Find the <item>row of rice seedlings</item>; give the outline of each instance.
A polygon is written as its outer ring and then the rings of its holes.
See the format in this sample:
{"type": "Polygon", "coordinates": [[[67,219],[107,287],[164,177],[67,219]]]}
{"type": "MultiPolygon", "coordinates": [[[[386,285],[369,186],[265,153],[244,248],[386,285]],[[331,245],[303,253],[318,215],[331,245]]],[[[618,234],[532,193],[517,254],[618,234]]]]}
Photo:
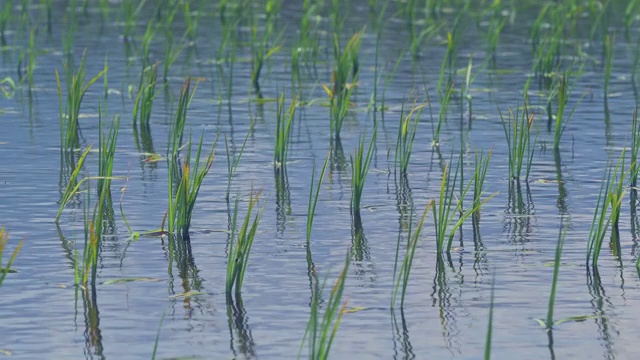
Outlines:
{"type": "Polygon", "coordinates": [[[85,84],[85,79],[86,73],[84,68],[85,62],[85,56],[83,55],[80,65],[75,73],[72,73],[70,69],[66,69],[66,103],[63,108],[63,92],[59,75],[57,70],[55,70],[56,79],[59,102],[60,144],[62,153],[80,148],[79,127],[79,117],[81,104],[84,97],[90,86],[96,82],[100,77],[107,73],[108,69],[104,69],[85,84]]]}
{"type": "Polygon", "coordinates": [[[248,263],[251,250],[255,237],[260,219],[264,208],[259,210],[254,216],[253,211],[258,200],[259,194],[254,194],[252,188],[250,195],[247,211],[245,218],[239,230],[237,227],[237,219],[240,199],[236,198],[232,221],[230,240],[228,247],[228,252],[227,267],[225,289],[227,296],[231,296],[233,291],[236,296],[240,296],[245,273],[248,263]]]}
{"type": "Polygon", "coordinates": [[[368,145],[368,149],[365,149],[365,136],[361,137],[359,144],[355,151],[355,155],[351,159],[352,178],[351,181],[352,194],[351,207],[351,212],[354,218],[359,218],[361,205],[361,200],[365,182],[368,174],[373,154],[374,146],[377,134],[377,124],[374,124],[374,128],[368,145]]]}
{"type": "Polygon", "coordinates": [[[6,231],[4,226],[0,228],[0,287],[8,273],[14,272],[11,268],[14,261],[23,245],[23,241],[20,241],[11,254],[8,260],[6,265],[3,265],[3,259],[2,261],[4,251],[8,243],[8,239],[9,235],[6,231]]]}
{"type": "Polygon", "coordinates": [[[350,104],[350,100],[358,79],[359,72],[358,57],[359,48],[361,43],[362,32],[358,32],[351,38],[342,51],[340,50],[339,41],[339,36],[334,33],[334,44],[335,60],[333,74],[333,88],[329,89],[326,85],[322,85],[329,96],[331,102],[330,107],[330,113],[331,123],[330,128],[332,137],[336,139],[340,137],[340,132],[350,104]]]}
{"type": "Polygon", "coordinates": [[[532,163],[532,160],[535,149],[536,137],[532,139],[531,132],[535,113],[529,113],[526,105],[523,110],[518,106],[515,113],[510,109],[506,119],[498,108],[508,147],[509,169],[509,178],[513,180],[528,179],[532,163]]]}
{"type": "Polygon", "coordinates": [[[418,223],[414,232],[412,228],[413,224],[413,205],[411,208],[409,219],[409,228],[407,234],[407,239],[404,256],[399,271],[397,267],[399,258],[401,237],[401,233],[398,234],[398,239],[396,249],[396,253],[394,265],[394,273],[393,278],[395,284],[391,300],[391,309],[394,310],[398,295],[400,293],[400,309],[404,307],[406,292],[417,246],[428,212],[434,205],[435,201],[431,200],[427,205],[418,223]]]}
{"type": "Polygon", "coordinates": [[[325,304],[324,314],[320,315],[320,309],[322,302],[321,298],[324,291],[326,279],[321,287],[317,281],[314,283],[310,317],[305,330],[298,356],[299,358],[305,343],[308,347],[308,359],[317,360],[321,360],[329,358],[330,350],[336,335],[343,316],[346,311],[348,301],[341,302],[344,289],[351,256],[347,253],[345,261],[344,267],[337,279],[325,304]]]}
{"type": "Polygon", "coordinates": [[[403,103],[400,115],[400,122],[398,130],[395,152],[394,159],[394,168],[402,175],[407,175],[410,160],[413,149],[414,142],[417,129],[424,106],[425,105],[417,105],[417,98],[415,98],[412,104],[409,112],[405,114],[405,104],[403,103]]]}
{"type": "Polygon", "coordinates": [[[284,94],[283,92],[277,101],[276,116],[276,130],[275,137],[276,139],[274,153],[274,169],[276,170],[285,169],[290,145],[291,128],[298,103],[297,98],[292,100],[287,109],[285,111],[285,105],[284,94]]]}
{"type": "Polygon", "coordinates": [[[183,150],[183,138],[188,106],[195,92],[190,90],[190,79],[188,79],[183,86],[179,100],[174,122],[171,129],[167,156],[168,170],[168,208],[167,212],[168,232],[173,235],[181,234],[183,239],[189,239],[189,229],[193,211],[202,182],[213,165],[215,146],[217,142],[217,136],[205,160],[201,165],[202,148],[204,140],[204,133],[200,139],[193,162],[191,158],[192,150],[191,135],[186,145],[186,154],[182,160],[179,153],[183,150]]]}
{"type": "Polygon", "coordinates": [[[132,118],[132,122],[135,144],[139,152],[149,153],[153,153],[153,146],[150,142],[151,138],[151,134],[150,121],[157,82],[158,65],[157,63],[151,67],[144,68],[141,73],[136,97],[134,103],[132,118]]]}

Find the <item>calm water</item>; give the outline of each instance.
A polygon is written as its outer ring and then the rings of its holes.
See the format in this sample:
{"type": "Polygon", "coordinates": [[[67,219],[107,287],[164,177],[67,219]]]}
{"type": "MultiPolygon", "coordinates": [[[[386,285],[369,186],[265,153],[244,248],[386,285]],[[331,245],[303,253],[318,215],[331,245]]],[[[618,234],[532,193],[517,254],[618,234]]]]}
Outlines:
{"type": "MultiPolygon", "coordinates": [[[[589,42],[588,18],[580,19],[584,32],[578,39],[587,60],[568,107],[584,96],[565,131],[559,153],[554,155],[546,127],[545,98],[532,97],[538,140],[530,180],[509,191],[507,148],[499,114],[522,103],[524,83],[531,72],[532,55],[528,35],[538,9],[524,6],[504,28],[494,69],[483,65],[486,47],[483,33],[487,24],[469,22],[458,53],[457,67],[464,68],[472,56],[474,68],[472,127],[455,97],[442,132],[440,149],[432,148],[432,122],[426,110],[421,117],[406,187],[399,186],[393,173],[393,153],[402,103],[414,88],[422,98],[426,85],[433,99],[444,52],[443,31],[422,47],[419,59],[406,55],[385,92],[386,112],[377,114],[380,124],[373,164],[363,193],[362,240],[358,247],[350,215],[350,167],[348,162],[361,134],[371,132],[373,115],[367,108],[375,80],[375,34],[369,23],[367,1],[353,3],[343,33],[345,39],[368,23],[360,52],[361,72],[354,107],[345,121],[341,143],[346,163],[335,153],[320,195],[311,249],[318,272],[332,284],[343,264],[346,251],[354,250],[345,293],[353,312],[345,315],[331,354],[336,358],[480,358],[484,350],[492,282],[495,277],[494,358],[639,358],[637,335],[640,331],[640,285],[635,267],[638,221],[628,196],[624,199],[620,225],[622,252],[620,262],[605,245],[600,261],[600,277],[588,277],[584,264],[587,237],[603,171],[630,141],[631,121],[635,101],[630,80],[636,33],[627,41],[615,20],[610,30],[617,33],[607,118],[604,105],[601,41],[589,42]],[[463,151],[466,178],[470,178],[474,151],[494,149],[487,181],[487,194],[498,193],[483,207],[479,232],[466,222],[456,241],[450,265],[437,272],[433,220],[430,214],[416,256],[404,311],[389,311],[396,243],[403,220],[399,204],[413,204],[418,214],[438,193],[444,164],[463,151]],[[550,337],[533,319],[546,317],[558,231],[568,225],[554,316],[599,315],[597,319],[559,324],[550,337]]],[[[251,90],[250,30],[239,25],[238,60],[232,69],[228,64],[214,65],[221,37],[217,7],[204,6],[196,40],[186,47],[170,69],[166,87],[159,86],[151,122],[154,151],[163,155],[181,84],[188,75],[202,78],[188,113],[188,128],[211,144],[217,131],[228,138],[232,151],[238,152],[249,130],[248,142],[232,184],[232,196],[240,196],[244,210],[251,187],[262,191],[260,206],[265,208],[251,255],[241,301],[227,304],[224,292],[229,205],[226,200],[227,166],[223,140],[218,143],[216,163],[203,184],[193,217],[191,244],[171,249],[166,239],[145,236],[132,243],[117,206],[124,188],[123,209],[132,228],[138,232],[159,228],[167,205],[167,162],[148,163],[135,146],[131,120],[133,101],[127,93],[139,84],[138,38],[127,51],[118,3],[112,5],[108,20],[103,24],[96,0],[80,18],[73,59],[78,65],[85,48],[88,78],[100,71],[107,56],[109,97],[105,98],[102,78],[88,91],[81,108],[83,145],[98,144],[98,103],[103,102],[107,116],[123,115],[113,175],[129,178],[113,182],[115,217],[99,258],[99,284],[88,298],[73,288],[73,248],[83,242],[83,196],[69,206],[58,229],[53,222],[65,175],[60,166],[58,105],[54,69],[63,72],[62,37],[66,28],[66,1],[54,1],[53,32],[47,36],[41,7],[29,7],[29,21],[39,22],[37,40],[39,52],[32,95],[22,86],[11,99],[0,98],[0,222],[10,233],[10,247],[23,238],[26,243],[0,291],[0,349],[14,359],[53,358],[150,358],[159,328],[158,358],[291,358],[297,356],[309,314],[310,291],[305,248],[306,208],[313,166],[320,167],[330,148],[329,113],[322,84],[331,83],[330,19],[321,18],[320,56],[315,71],[303,71],[302,97],[312,103],[298,110],[294,122],[288,176],[282,192],[277,190],[272,162],[276,111],[274,101],[256,102],[251,90]],[[109,280],[136,277],[154,280],[109,284],[109,280]],[[174,296],[194,289],[203,293],[189,298],[174,296]],[[225,92],[232,71],[232,95],[225,92]]],[[[286,4],[277,28],[284,30],[282,50],[269,59],[261,78],[262,95],[268,100],[291,90],[290,51],[301,16],[299,4],[286,4]]],[[[406,18],[390,16],[396,9],[392,4],[382,39],[379,63],[384,78],[408,46],[406,18]]],[[[1,52],[0,78],[15,77],[19,51],[24,45],[19,5],[6,34],[9,46],[1,52]]],[[[140,38],[156,6],[142,8],[135,31],[140,38]]],[[[163,35],[159,31],[149,53],[152,61],[163,59],[163,35]]],[[[183,15],[177,15],[173,29],[176,45],[184,33],[183,15]]],[[[84,175],[97,175],[97,155],[90,155],[84,175]]],[[[440,110],[436,100],[433,105],[434,119],[440,110]]],[[[441,21],[452,23],[447,11],[441,21]]]]}

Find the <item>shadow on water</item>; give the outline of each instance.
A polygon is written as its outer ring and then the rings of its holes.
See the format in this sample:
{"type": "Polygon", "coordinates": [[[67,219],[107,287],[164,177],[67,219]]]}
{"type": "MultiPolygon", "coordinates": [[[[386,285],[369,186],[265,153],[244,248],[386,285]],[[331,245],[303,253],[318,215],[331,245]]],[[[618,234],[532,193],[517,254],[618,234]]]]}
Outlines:
{"type": "Polygon", "coordinates": [[[287,172],[286,167],[283,166],[279,167],[274,167],[274,173],[276,192],[276,238],[282,238],[286,227],[287,216],[291,216],[291,197],[287,172]]]}
{"type": "MultiPolygon", "coordinates": [[[[432,307],[438,307],[443,339],[447,348],[453,355],[460,354],[460,347],[458,343],[457,337],[460,331],[457,326],[456,314],[452,302],[453,297],[448,282],[445,263],[445,259],[442,254],[438,254],[436,264],[436,273],[433,282],[432,292],[430,296],[432,301],[432,307]]],[[[446,263],[451,264],[451,260],[449,258],[446,263]]]]}
{"type": "Polygon", "coordinates": [[[242,298],[240,294],[237,294],[233,297],[227,294],[226,303],[227,316],[230,340],[229,347],[235,358],[241,356],[245,358],[256,358],[255,344],[249,323],[249,319],[243,304],[242,298]]]}
{"type": "MultiPolygon", "coordinates": [[[[602,285],[600,276],[597,268],[591,270],[587,266],[587,287],[591,298],[590,302],[593,310],[593,315],[598,331],[598,337],[605,352],[604,358],[609,359],[615,359],[613,336],[611,335],[612,327],[609,322],[605,309],[605,305],[609,308],[614,308],[602,285]]],[[[615,329],[612,330],[617,333],[615,329]]]]}
{"type": "MultiPolygon", "coordinates": [[[[169,276],[169,288],[168,290],[170,295],[185,294],[195,291],[202,291],[202,281],[199,277],[199,271],[194,260],[190,240],[185,239],[180,236],[170,234],[162,239],[162,245],[169,262],[167,271],[169,276]],[[179,281],[180,289],[176,289],[175,280],[179,281]],[[177,269],[177,279],[175,274],[177,269]]],[[[194,310],[191,301],[198,302],[197,297],[183,296],[184,319],[190,319],[194,310]]]]}
{"type": "Polygon", "coordinates": [[[390,310],[393,333],[393,348],[394,352],[393,359],[414,359],[416,358],[410,338],[409,333],[409,329],[407,325],[403,307],[401,307],[399,311],[400,322],[394,310],[390,310]]]}
{"type": "Polygon", "coordinates": [[[84,354],[86,359],[105,359],[103,343],[102,342],[102,333],[100,327],[100,312],[98,308],[97,295],[95,284],[91,284],[88,288],[82,287],[76,287],[76,315],[77,313],[77,304],[78,292],[80,292],[83,306],[84,323],[85,327],[83,335],[84,335],[85,343],[84,354]]]}

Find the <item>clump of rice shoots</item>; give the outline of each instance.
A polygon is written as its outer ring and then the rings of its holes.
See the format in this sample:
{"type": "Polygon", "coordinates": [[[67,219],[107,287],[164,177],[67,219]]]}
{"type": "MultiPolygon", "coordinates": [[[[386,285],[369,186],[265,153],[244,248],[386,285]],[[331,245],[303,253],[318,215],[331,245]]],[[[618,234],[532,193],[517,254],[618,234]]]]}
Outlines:
{"type": "Polygon", "coordinates": [[[235,292],[236,296],[240,296],[250,254],[262,213],[264,209],[259,210],[254,216],[254,209],[259,197],[252,189],[250,196],[246,215],[239,230],[237,227],[239,204],[239,199],[236,199],[232,220],[230,242],[228,247],[229,251],[227,261],[227,267],[226,284],[225,289],[227,296],[231,296],[232,292],[235,292]]]}

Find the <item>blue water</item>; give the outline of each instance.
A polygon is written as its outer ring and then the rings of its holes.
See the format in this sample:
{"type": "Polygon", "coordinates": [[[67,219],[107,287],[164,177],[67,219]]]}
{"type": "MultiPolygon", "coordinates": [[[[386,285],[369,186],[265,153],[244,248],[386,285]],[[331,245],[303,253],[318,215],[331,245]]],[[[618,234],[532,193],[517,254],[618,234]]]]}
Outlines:
{"type": "MultiPolygon", "coordinates": [[[[605,120],[601,42],[589,40],[587,17],[575,42],[583,44],[585,65],[569,102],[569,109],[581,99],[567,126],[558,155],[552,149],[553,134],[546,132],[546,98],[531,96],[537,142],[530,179],[509,189],[508,152],[499,115],[522,104],[524,84],[531,73],[532,57],[528,34],[537,7],[519,7],[513,23],[506,25],[499,43],[495,70],[483,65],[486,49],[482,25],[468,24],[456,62],[456,84],[462,84],[469,57],[473,58],[473,121],[469,130],[468,111],[454,95],[438,148],[431,147],[433,122],[425,109],[420,122],[408,175],[408,189],[402,190],[393,171],[393,154],[402,103],[415,91],[421,99],[428,88],[435,120],[439,110],[435,88],[445,50],[442,31],[423,46],[415,63],[408,52],[407,20],[390,8],[381,43],[380,86],[402,52],[406,53],[384,94],[387,111],[374,115],[380,121],[373,164],[365,185],[362,214],[363,236],[358,247],[350,213],[351,175],[349,160],[362,134],[371,134],[373,114],[368,106],[375,82],[375,34],[369,21],[366,1],[352,4],[343,32],[344,40],[367,24],[360,54],[360,79],[340,139],[346,162],[341,163],[335,149],[320,196],[312,234],[311,252],[320,279],[332,286],[343,265],[346,252],[353,251],[344,297],[353,311],[345,314],[331,352],[332,358],[481,358],[484,353],[492,285],[495,290],[492,355],[496,358],[637,358],[640,352],[636,342],[640,304],[639,276],[635,268],[638,226],[628,192],[623,202],[620,226],[622,252],[619,261],[605,244],[597,276],[587,273],[585,262],[587,237],[604,170],[631,142],[631,122],[635,101],[630,80],[636,30],[627,41],[617,23],[609,24],[616,34],[614,64],[608,99],[609,121],[605,120]],[[404,310],[390,311],[396,241],[407,215],[399,214],[399,199],[415,206],[414,223],[429,201],[437,197],[444,164],[463,152],[465,181],[471,178],[474,150],[493,151],[485,194],[496,194],[483,208],[478,232],[468,220],[456,236],[449,264],[438,270],[432,214],[428,216],[416,254],[404,310]],[[566,224],[567,232],[556,300],[555,319],[581,315],[596,316],[585,321],[562,323],[549,334],[533,319],[545,319],[558,233],[566,224]]],[[[122,120],[113,174],[126,179],[113,180],[114,221],[101,249],[97,286],[85,293],[74,288],[73,252],[83,245],[83,196],[79,196],[64,212],[59,228],[53,223],[60,194],[66,184],[60,162],[59,111],[54,69],[64,74],[62,40],[65,29],[66,2],[54,1],[53,34],[47,35],[41,6],[29,7],[30,21],[38,27],[35,84],[31,92],[22,84],[11,99],[0,98],[0,222],[10,233],[9,251],[23,238],[24,246],[0,290],[0,349],[14,359],[53,358],[150,358],[159,331],[157,358],[292,358],[298,354],[310,311],[311,294],[306,256],[306,212],[312,169],[320,167],[331,147],[327,99],[321,84],[331,84],[331,20],[323,18],[317,75],[303,70],[302,98],[310,103],[296,111],[284,195],[277,190],[273,168],[276,98],[281,90],[291,94],[290,50],[302,14],[298,4],[286,5],[277,26],[284,30],[283,47],[268,60],[259,82],[265,102],[257,102],[251,87],[250,31],[239,25],[238,60],[233,67],[232,95],[226,93],[230,64],[214,65],[221,37],[217,6],[203,5],[196,41],[185,48],[170,69],[165,87],[160,81],[150,123],[154,151],[163,156],[181,85],[187,76],[201,79],[188,112],[188,130],[197,138],[202,132],[209,147],[220,131],[214,166],[203,184],[193,216],[190,245],[171,244],[167,238],[144,237],[132,242],[119,210],[119,202],[134,232],[159,229],[167,204],[166,160],[150,164],[135,146],[131,117],[133,102],[128,91],[137,87],[141,64],[135,50],[127,55],[118,3],[103,24],[97,4],[92,1],[78,28],[73,57],[77,66],[85,51],[88,78],[102,70],[106,56],[109,67],[106,98],[102,78],[90,88],[83,101],[80,124],[84,146],[98,144],[98,105],[103,104],[106,120],[120,113],[122,120]],[[240,298],[228,303],[224,291],[229,210],[239,196],[242,217],[252,188],[262,192],[258,208],[264,208],[240,298]],[[225,198],[228,180],[224,136],[237,154],[248,132],[247,144],[232,182],[231,205],[225,198]],[[145,277],[148,281],[109,283],[110,279],[145,277]],[[188,298],[178,295],[190,291],[202,293],[188,298]]],[[[0,78],[16,78],[18,53],[26,46],[20,31],[20,5],[14,4],[5,47],[1,53],[0,78]]],[[[137,45],[156,8],[151,3],[141,10],[135,31],[137,45]]],[[[164,40],[160,31],[151,45],[151,61],[162,60],[164,40]]],[[[90,154],[82,176],[97,176],[97,153],[90,154]]],[[[179,14],[172,29],[179,40],[186,28],[179,14]]],[[[445,10],[441,20],[450,25],[452,18],[445,10]]],[[[541,90],[533,80],[532,93],[541,90]]]]}

